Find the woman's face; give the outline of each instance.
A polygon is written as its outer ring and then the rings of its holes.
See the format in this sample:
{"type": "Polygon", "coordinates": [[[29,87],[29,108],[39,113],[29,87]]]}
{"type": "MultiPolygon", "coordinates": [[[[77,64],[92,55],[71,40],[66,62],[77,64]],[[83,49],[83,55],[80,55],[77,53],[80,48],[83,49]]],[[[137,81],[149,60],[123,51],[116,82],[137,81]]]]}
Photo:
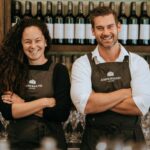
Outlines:
{"type": "Polygon", "coordinates": [[[47,47],[46,41],[44,37],[44,36],[39,28],[35,26],[30,26],[32,27],[26,27],[23,32],[22,37],[22,42],[23,50],[28,59],[29,63],[32,65],[38,65],[42,64],[46,62],[46,59],[44,53],[46,45],[47,47]]]}

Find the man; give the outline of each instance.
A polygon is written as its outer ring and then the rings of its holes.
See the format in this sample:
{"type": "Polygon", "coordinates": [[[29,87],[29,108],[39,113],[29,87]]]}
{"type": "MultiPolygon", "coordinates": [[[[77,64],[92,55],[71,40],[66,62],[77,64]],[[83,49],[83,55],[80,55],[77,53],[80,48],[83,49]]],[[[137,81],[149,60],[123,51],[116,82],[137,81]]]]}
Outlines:
{"type": "Polygon", "coordinates": [[[144,137],[140,125],[139,116],[144,115],[147,113],[150,106],[150,75],[149,66],[145,60],[141,57],[136,54],[127,51],[118,41],[118,33],[121,29],[121,26],[117,19],[116,13],[109,8],[104,7],[102,8],[95,8],[91,14],[92,30],[93,34],[96,38],[98,45],[93,52],[83,56],[76,60],[73,65],[71,78],[72,82],[71,87],[71,95],[73,102],[78,110],[79,111],[84,114],[86,114],[86,125],[82,143],[81,150],[95,150],[95,147],[98,141],[103,140],[121,140],[124,142],[144,142],[144,137]]]}

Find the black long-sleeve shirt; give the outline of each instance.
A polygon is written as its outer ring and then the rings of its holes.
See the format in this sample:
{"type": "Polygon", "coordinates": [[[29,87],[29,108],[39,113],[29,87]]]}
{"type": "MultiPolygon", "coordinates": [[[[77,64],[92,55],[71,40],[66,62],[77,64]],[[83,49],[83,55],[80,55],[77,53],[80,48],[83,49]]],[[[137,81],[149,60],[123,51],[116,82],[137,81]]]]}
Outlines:
{"type": "MultiPolygon", "coordinates": [[[[54,96],[53,96],[56,100],[56,106],[52,108],[47,108],[43,109],[43,118],[47,120],[59,122],[64,121],[68,118],[70,110],[71,105],[70,90],[70,80],[69,75],[67,69],[64,65],[60,64],[56,64],[53,74],[53,82],[54,96]]],[[[3,117],[9,120],[10,120],[14,119],[12,115],[12,105],[10,104],[3,103],[2,99],[1,101],[0,99],[0,112],[1,110],[3,117]]],[[[49,59],[46,64],[40,65],[29,66],[29,69],[34,70],[48,70],[51,63],[52,63],[49,59]]]]}

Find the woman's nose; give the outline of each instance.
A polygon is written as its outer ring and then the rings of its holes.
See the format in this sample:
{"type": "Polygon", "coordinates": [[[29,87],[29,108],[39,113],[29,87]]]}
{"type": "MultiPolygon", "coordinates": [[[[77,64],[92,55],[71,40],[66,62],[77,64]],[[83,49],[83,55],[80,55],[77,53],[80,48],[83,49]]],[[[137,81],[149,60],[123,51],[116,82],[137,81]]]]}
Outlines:
{"type": "Polygon", "coordinates": [[[36,43],[34,42],[32,42],[30,46],[33,48],[37,47],[36,46],[36,43]]]}

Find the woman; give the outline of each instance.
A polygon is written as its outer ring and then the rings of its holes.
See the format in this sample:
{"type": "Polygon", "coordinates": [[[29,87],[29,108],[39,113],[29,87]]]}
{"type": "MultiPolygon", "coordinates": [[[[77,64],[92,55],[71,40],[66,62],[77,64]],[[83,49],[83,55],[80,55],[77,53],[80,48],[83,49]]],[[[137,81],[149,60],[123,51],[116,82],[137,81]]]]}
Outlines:
{"type": "Polygon", "coordinates": [[[10,120],[10,123],[8,127],[8,139],[10,143],[12,149],[19,150],[28,149],[28,150],[37,148],[40,144],[40,141],[45,137],[52,137],[56,139],[58,148],[65,150],[67,149],[66,146],[65,138],[61,122],[65,121],[68,117],[70,109],[70,84],[69,75],[66,67],[61,64],[56,64],[46,57],[46,53],[49,49],[51,44],[51,39],[50,39],[48,30],[45,24],[37,20],[33,19],[28,19],[21,21],[12,28],[6,36],[3,41],[0,53],[0,93],[1,95],[0,108],[3,115],[6,119],[10,120]]]}

